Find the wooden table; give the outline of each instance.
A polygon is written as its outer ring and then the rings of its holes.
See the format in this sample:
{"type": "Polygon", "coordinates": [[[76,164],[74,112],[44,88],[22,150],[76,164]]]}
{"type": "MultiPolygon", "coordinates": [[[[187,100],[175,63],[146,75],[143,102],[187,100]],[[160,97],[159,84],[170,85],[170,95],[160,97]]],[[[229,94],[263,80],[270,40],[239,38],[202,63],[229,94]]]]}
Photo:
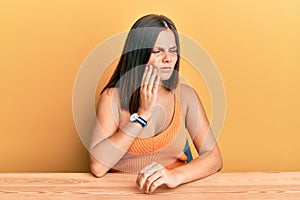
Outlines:
{"type": "Polygon", "coordinates": [[[282,172],[278,173],[274,172],[270,173],[254,172],[240,173],[218,173],[207,178],[183,185],[174,189],[170,189],[165,187],[159,188],[154,194],[145,194],[135,186],[136,174],[117,174],[119,173],[108,174],[102,178],[96,178],[88,173],[0,173],[0,200],[21,199],[21,200],[30,199],[43,199],[79,200],[122,199],[167,199],[188,200],[195,199],[199,200],[203,199],[208,200],[212,199],[216,200],[220,199],[227,200],[242,200],[253,199],[257,200],[266,199],[300,200],[300,172],[282,172]]]}

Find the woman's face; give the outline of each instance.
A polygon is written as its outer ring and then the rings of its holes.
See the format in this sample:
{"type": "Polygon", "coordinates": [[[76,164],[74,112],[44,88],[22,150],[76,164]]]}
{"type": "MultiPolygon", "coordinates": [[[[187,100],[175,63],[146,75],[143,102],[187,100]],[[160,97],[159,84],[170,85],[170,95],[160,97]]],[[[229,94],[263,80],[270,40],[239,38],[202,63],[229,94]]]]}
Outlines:
{"type": "Polygon", "coordinates": [[[167,80],[171,77],[173,70],[178,58],[177,55],[177,47],[174,34],[171,30],[167,29],[165,30],[160,32],[158,36],[157,40],[155,44],[149,60],[147,65],[151,65],[154,67],[158,69],[158,73],[160,76],[160,80],[167,80]]]}

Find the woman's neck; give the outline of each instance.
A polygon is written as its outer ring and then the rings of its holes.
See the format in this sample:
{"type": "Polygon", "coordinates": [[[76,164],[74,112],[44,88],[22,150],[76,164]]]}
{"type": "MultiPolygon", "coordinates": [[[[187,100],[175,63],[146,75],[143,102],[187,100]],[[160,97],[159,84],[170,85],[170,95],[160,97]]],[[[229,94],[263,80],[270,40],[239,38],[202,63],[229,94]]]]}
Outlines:
{"type": "Polygon", "coordinates": [[[163,85],[160,84],[158,87],[158,95],[165,95],[170,93],[170,91],[166,89],[163,85]]]}

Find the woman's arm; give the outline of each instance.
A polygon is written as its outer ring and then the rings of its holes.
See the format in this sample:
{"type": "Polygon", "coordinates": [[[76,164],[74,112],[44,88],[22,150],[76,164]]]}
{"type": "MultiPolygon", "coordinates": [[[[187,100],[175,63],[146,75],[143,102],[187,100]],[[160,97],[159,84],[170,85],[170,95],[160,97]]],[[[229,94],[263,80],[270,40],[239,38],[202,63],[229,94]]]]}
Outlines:
{"type": "MultiPolygon", "coordinates": [[[[98,124],[96,124],[93,134],[89,150],[90,154],[90,164],[91,172],[97,177],[101,177],[105,175],[107,171],[111,168],[125,155],[137,136],[144,130],[140,124],[133,122],[129,122],[119,129],[119,120],[113,117],[118,115],[118,111],[115,107],[120,100],[119,96],[112,91],[115,89],[108,89],[100,96],[97,112],[98,124]]],[[[160,82],[160,78],[157,74],[157,69],[154,69],[150,64],[145,70],[142,78],[142,82],[140,90],[140,105],[137,113],[144,119],[149,119],[150,111],[156,102],[159,82],[160,82]]]]}
{"type": "Polygon", "coordinates": [[[216,172],[222,168],[222,157],[212,132],[203,107],[195,91],[191,88],[189,86],[183,85],[181,91],[181,96],[184,97],[183,102],[186,103],[187,107],[185,119],[186,121],[186,126],[193,140],[195,146],[200,156],[189,163],[180,167],[169,170],[165,168],[157,170],[153,170],[152,168],[159,168],[155,165],[142,173],[139,174],[137,178],[137,184],[140,189],[144,188],[146,193],[154,191],[159,185],[166,184],[169,188],[177,187],[178,185],[196,180],[206,177],[216,172]]]}
{"type": "Polygon", "coordinates": [[[194,144],[199,154],[199,157],[192,160],[189,164],[173,169],[174,172],[179,176],[180,184],[203,178],[212,174],[220,170],[223,165],[221,153],[219,149],[208,120],[205,111],[201,102],[196,92],[190,87],[186,85],[182,85],[183,97],[189,97],[185,99],[187,104],[186,119],[186,127],[190,134],[194,144]]]}
{"type": "Polygon", "coordinates": [[[99,100],[97,111],[97,116],[98,122],[95,126],[91,142],[89,149],[90,155],[90,164],[91,172],[97,177],[101,177],[105,175],[107,171],[115,165],[124,155],[135,139],[141,132],[142,128],[139,124],[133,123],[129,123],[125,125],[122,129],[119,129],[118,124],[118,110],[113,108],[113,104],[117,105],[117,98],[114,93],[116,89],[111,88],[104,91],[99,100]]]}

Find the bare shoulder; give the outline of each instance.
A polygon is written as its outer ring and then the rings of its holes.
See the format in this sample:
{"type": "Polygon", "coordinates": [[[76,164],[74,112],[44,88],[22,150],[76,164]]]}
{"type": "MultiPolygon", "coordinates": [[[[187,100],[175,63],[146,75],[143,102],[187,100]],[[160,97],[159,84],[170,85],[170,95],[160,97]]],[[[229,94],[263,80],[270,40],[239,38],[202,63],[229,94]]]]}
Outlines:
{"type": "Polygon", "coordinates": [[[189,100],[197,98],[197,94],[195,90],[195,89],[190,86],[186,84],[181,83],[178,85],[180,89],[180,95],[181,101],[186,102],[189,100]]]}
{"type": "Polygon", "coordinates": [[[117,88],[108,88],[104,90],[100,96],[98,102],[97,108],[98,114],[101,110],[103,114],[105,112],[109,112],[113,111],[117,113],[117,109],[118,111],[120,107],[120,100],[119,89],[117,88]]]}
{"type": "Polygon", "coordinates": [[[93,135],[94,139],[91,139],[96,141],[98,140],[94,138],[101,137],[108,137],[114,134],[117,130],[118,129],[119,115],[117,103],[118,102],[116,97],[117,95],[116,89],[112,88],[107,88],[109,89],[104,90],[100,96],[98,102],[96,110],[96,114],[99,125],[99,128],[97,125],[96,127],[93,135]]]}
{"type": "Polygon", "coordinates": [[[198,94],[194,88],[186,84],[182,84],[181,82],[180,87],[180,97],[182,104],[183,108],[190,109],[202,110],[203,108],[200,98],[198,94]]]}
{"type": "Polygon", "coordinates": [[[119,95],[119,88],[109,88],[105,89],[102,93],[101,96],[108,97],[112,98],[114,95],[119,95]]]}
{"type": "Polygon", "coordinates": [[[120,101],[119,89],[117,88],[108,88],[104,90],[100,96],[99,101],[98,103],[101,104],[101,103],[106,101],[110,101],[115,104],[118,104],[120,101]]]}
{"type": "Polygon", "coordinates": [[[179,83],[179,86],[181,90],[181,92],[194,92],[195,91],[192,87],[188,85],[183,83],[179,83]]]}

